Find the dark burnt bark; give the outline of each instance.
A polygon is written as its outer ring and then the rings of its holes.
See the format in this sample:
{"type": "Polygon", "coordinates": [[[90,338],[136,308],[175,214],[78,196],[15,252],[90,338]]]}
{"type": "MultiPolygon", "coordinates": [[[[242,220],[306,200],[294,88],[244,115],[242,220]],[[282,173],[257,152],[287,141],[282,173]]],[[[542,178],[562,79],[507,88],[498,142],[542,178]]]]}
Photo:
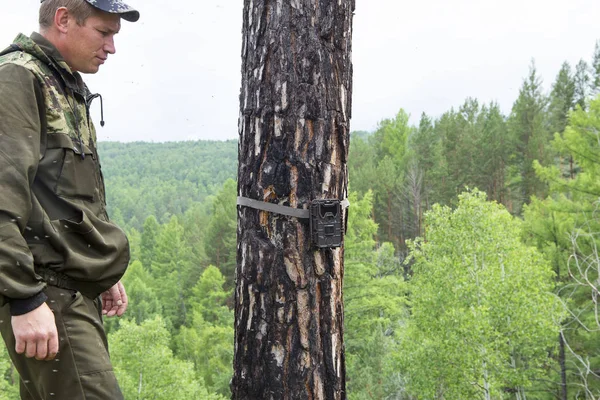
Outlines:
{"type": "MultiPolygon", "coordinates": [[[[240,98],[238,195],[297,208],[307,208],[313,199],[344,199],[347,195],[347,166],[352,85],[351,48],[353,0],[244,0],[242,88],[240,98]]],[[[346,399],[343,335],[343,248],[318,250],[311,246],[308,223],[303,220],[238,206],[238,262],[236,274],[234,374],[231,385],[233,399],[259,400],[346,399]]]]}

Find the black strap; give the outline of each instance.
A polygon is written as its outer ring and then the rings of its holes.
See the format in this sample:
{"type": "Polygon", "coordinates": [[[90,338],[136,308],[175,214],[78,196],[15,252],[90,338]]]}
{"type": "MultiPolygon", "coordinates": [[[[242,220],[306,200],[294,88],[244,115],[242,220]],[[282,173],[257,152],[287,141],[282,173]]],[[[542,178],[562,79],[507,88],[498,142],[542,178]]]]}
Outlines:
{"type": "Polygon", "coordinates": [[[36,266],[35,273],[41,277],[48,285],[69,290],[78,291],[85,296],[93,300],[101,294],[97,292],[97,288],[94,283],[86,282],[79,282],[72,279],[66,275],[60,272],[52,270],[48,268],[36,266]]]}

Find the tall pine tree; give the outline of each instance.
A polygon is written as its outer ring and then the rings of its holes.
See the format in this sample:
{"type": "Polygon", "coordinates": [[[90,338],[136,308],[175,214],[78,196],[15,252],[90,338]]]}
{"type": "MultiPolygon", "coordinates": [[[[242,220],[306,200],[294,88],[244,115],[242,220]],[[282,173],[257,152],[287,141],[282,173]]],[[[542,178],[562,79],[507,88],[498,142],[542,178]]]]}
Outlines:
{"type": "Polygon", "coordinates": [[[548,145],[550,137],[546,122],[546,110],[547,100],[542,91],[542,81],[538,75],[534,63],[532,62],[528,76],[523,82],[518,98],[514,104],[509,119],[509,128],[511,137],[515,144],[517,176],[511,188],[511,199],[514,204],[512,208],[514,212],[520,213],[522,204],[529,202],[532,196],[540,198],[546,197],[546,185],[537,178],[533,166],[533,161],[538,160],[543,164],[547,164],[550,159],[550,150],[548,145]]]}

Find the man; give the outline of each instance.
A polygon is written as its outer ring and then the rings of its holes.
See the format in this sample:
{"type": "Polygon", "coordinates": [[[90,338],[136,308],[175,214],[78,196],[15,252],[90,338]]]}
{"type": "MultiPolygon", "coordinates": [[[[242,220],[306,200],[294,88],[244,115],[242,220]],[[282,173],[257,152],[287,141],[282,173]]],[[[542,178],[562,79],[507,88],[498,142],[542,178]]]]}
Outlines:
{"type": "Polygon", "coordinates": [[[40,11],[40,32],[27,37],[20,34],[9,48],[0,53],[0,330],[12,360],[21,377],[21,398],[34,400],[123,399],[109,360],[106,336],[102,324],[102,314],[122,316],[127,306],[127,296],[120,280],[129,262],[129,248],[126,236],[118,227],[110,222],[106,211],[103,179],[96,147],[96,134],[89,112],[89,104],[97,95],[91,95],[78,73],[96,73],[109,55],[115,53],[114,36],[119,32],[121,18],[133,22],[138,21],[139,13],[119,0],[42,0],[40,11]]]}

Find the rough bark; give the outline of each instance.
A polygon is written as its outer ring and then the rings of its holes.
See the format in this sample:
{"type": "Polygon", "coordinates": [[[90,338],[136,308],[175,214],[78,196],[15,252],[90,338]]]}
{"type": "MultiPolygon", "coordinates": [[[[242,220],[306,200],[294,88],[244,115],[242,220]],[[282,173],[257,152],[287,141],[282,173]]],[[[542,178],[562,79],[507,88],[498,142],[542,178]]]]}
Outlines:
{"type": "MultiPolygon", "coordinates": [[[[347,166],[352,85],[351,41],[354,0],[244,0],[242,85],[240,98],[238,195],[297,208],[307,208],[313,199],[344,199],[347,195],[347,166]]],[[[311,245],[308,222],[302,220],[245,207],[238,207],[238,263],[236,273],[234,374],[231,385],[233,399],[316,399],[346,399],[343,335],[343,248],[318,250],[311,245]]]]}

